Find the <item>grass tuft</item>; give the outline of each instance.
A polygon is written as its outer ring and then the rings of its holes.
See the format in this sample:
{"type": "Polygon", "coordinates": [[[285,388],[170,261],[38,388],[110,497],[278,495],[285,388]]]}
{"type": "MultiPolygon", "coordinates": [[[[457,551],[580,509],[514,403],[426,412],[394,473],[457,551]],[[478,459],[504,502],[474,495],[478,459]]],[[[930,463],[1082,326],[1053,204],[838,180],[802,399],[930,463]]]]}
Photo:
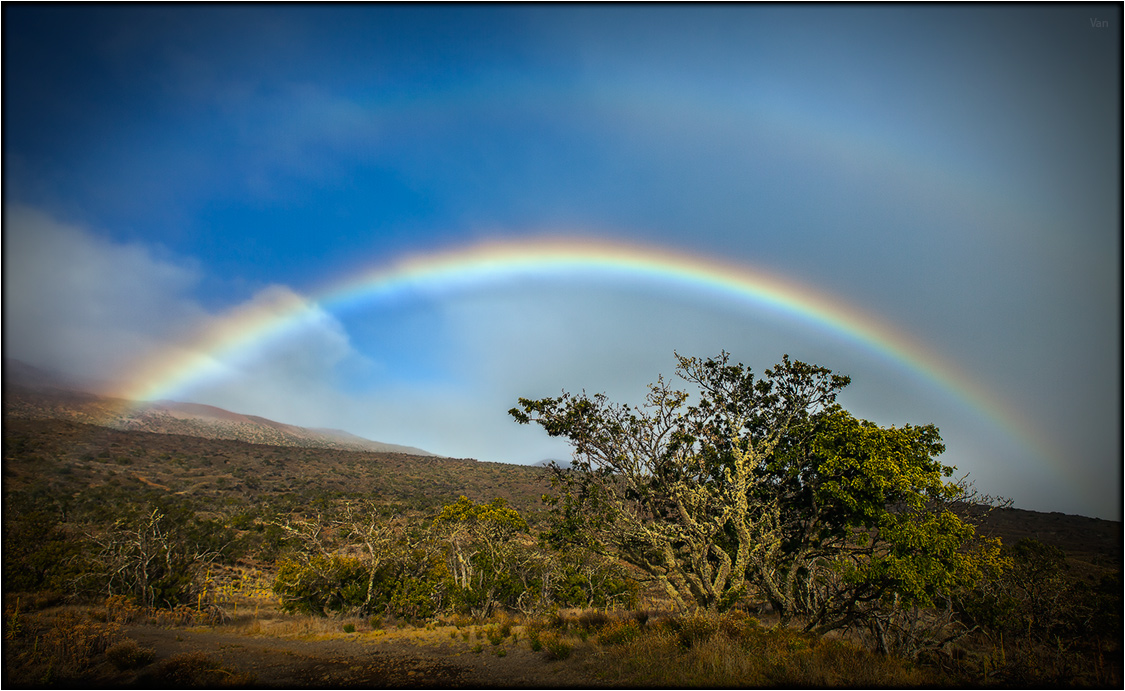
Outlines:
{"type": "Polygon", "coordinates": [[[125,670],[141,668],[153,662],[156,656],[155,649],[143,647],[133,639],[125,639],[105,650],[106,658],[119,670],[125,670]]]}
{"type": "Polygon", "coordinates": [[[861,686],[866,687],[935,685],[943,682],[939,676],[895,658],[880,656],[844,640],[820,638],[788,629],[762,627],[752,618],[728,615],[721,617],[685,617],[642,628],[633,622],[606,627],[599,638],[601,645],[615,645],[614,654],[602,657],[603,671],[618,684],[648,687],[733,687],[756,686],[811,687],[861,686]]]}

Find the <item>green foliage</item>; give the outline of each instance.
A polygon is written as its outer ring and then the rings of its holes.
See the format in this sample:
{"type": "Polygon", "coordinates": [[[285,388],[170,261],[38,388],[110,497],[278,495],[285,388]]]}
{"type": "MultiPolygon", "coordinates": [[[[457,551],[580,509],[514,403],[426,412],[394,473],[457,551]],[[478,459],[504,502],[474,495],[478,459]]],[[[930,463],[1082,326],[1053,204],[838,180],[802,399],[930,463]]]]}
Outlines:
{"type": "Polygon", "coordinates": [[[24,513],[9,508],[4,514],[3,550],[3,586],[5,592],[40,592],[44,591],[69,592],[72,583],[82,574],[82,555],[88,549],[84,539],[65,529],[59,522],[59,514],[41,510],[34,510],[24,513]]]}
{"type": "Polygon", "coordinates": [[[1006,636],[1009,641],[1021,637],[1028,641],[1050,642],[1065,639],[1119,639],[1121,635],[1122,613],[1120,572],[1105,573],[1095,581],[1079,580],[1072,575],[1064,553],[1059,548],[1026,537],[1003,551],[1008,568],[993,578],[982,580],[963,604],[965,614],[971,621],[1006,636]]]}
{"type": "Polygon", "coordinates": [[[398,581],[387,602],[385,610],[388,614],[413,621],[433,617],[440,610],[440,598],[447,586],[445,579],[436,566],[426,575],[405,577],[398,581]]]}
{"type": "Polygon", "coordinates": [[[517,511],[507,506],[506,500],[497,498],[486,504],[476,504],[463,495],[454,502],[443,507],[435,521],[436,525],[455,525],[470,530],[484,539],[501,540],[509,539],[515,534],[528,531],[528,525],[517,511]]]}
{"type": "Polygon", "coordinates": [[[618,566],[597,555],[559,553],[535,544],[527,533],[527,523],[500,498],[480,505],[464,497],[444,507],[426,530],[404,526],[365,510],[359,512],[349,503],[342,517],[294,520],[284,524],[293,544],[301,546],[280,561],[273,587],[285,610],[323,615],[333,612],[370,615],[383,614],[406,620],[418,620],[444,613],[468,613],[484,619],[497,609],[528,614],[560,606],[607,606],[630,603],[637,587],[618,566]]]}
{"type": "Polygon", "coordinates": [[[584,605],[606,605],[632,591],[618,572],[599,558],[584,562],[576,555],[544,551],[525,537],[529,529],[525,520],[500,498],[484,504],[476,504],[464,496],[444,507],[434,522],[434,527],[446,546],[445,553],[453,584],[451,595],[453,607],[484,618],[497,607],[531,614],[553,606],[584,605]]]}
{"type": "Polygon", "coordinates": [[[751,593],[766,598],[785,622],[797,616],[818,631],[879,623],[880,614],[903,604],[925,607],[946,601],[978,579],[997,558],[998,545],[975,539],[974,528],[949,508],[949,502],[966,497],[960,485],[945,480],[953,470],[935,460],[944,449],[935,426],[885,428],[855,418],[835,404],[836,394],[851,381],[826,369],[785,358],[761,377],[723,355],[705,360],[678,356],[677,375],[695,387],[693,392],[674,390],[660,378],[641,408],[611,404],[603,395],[524,400],[509,413],[520,423],[537,422],[549,435],[567,437],[576,452],[571,469],[554,468],[555,495],[548,500],[555,523],[548,537],[557,544],[578,544],[618,556],[648,573],[681,609],[725,610],[751,593]]]}
{"type": "Polygon", "coordinates": [[[279,563],[272,590],[280,597],[282,607],[285,611],[323,615],[332,612],[350,611],[362,604],[367,575],[367,571],[358,559],[337,555],[314,555],[302,563],[291,560],[285,560],[279,563]]]}

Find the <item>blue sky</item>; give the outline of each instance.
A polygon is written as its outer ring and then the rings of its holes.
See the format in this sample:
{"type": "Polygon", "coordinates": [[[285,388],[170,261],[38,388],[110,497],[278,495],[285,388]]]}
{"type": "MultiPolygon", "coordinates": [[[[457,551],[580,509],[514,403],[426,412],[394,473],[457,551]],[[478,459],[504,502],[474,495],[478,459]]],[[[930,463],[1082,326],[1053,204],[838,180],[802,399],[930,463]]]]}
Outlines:
{"type": "Polygon", "coordinates": [[[937,423],[947,442],[946,460],[971,473],[981,490],[1013,497],[1017,506],[1121,518],[1121,11],[1118,5],[516,5],[236,5],[4,6],[4,355],[105,383],[127,381],[138,363],[178,347],[229,314],[281,295],[308,301],[307,315],[282,335],[253,345],[209,375],[167,394],[305,426],[329,426],[446,455],[525,463],[565,455],[566,447],[506,417],[516,398],[584,389],[636,401],[656,375],[673,371],[672,351],[706,356],[724,349],[760,371],[787,353],[853,375],[843,404],[879,424],[937,423]],[[941,355],[1048,441],[1035,445],[979,414],[953,393],[871,350],[785,316],[656,283],[558,276],[521,285],[497,284],[341,307],[317,302],[327,286],[408,255],[544,235],[636,242],[763,268],[864,310],[941,355]]]}

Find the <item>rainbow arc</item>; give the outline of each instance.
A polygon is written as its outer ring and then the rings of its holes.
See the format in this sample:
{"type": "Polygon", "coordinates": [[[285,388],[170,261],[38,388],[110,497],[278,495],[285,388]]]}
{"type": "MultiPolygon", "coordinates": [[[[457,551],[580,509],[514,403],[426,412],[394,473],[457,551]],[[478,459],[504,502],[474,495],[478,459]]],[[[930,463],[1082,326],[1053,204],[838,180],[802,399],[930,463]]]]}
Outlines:
{"type": "Polygon", "coordinates": [[[222,363],[247,347],[278,335],[318,308],[337,309],[365,301],[407,299],[421,291],[455,292],[527,277],[565,278],[581,273],[674,286],[725,297],[774,311],[784,318],[805,322],[876,354],[943,390],[1002,428],[1016,440],[1050,457],[1046,445],[1019,415],[958,368],[921,343],[860,308],[768,271],[717,259],[654,246],[579,237],[552,237],[489,241],[455,249],[408,256],[389,264],[357,273],[306,298],[281,289],[266,292],[254,302],[219,319],[198,337],[141,365],[137,385],[121,394],[132,401],[163,399],[209,373],[221,372],[222,363]]]}

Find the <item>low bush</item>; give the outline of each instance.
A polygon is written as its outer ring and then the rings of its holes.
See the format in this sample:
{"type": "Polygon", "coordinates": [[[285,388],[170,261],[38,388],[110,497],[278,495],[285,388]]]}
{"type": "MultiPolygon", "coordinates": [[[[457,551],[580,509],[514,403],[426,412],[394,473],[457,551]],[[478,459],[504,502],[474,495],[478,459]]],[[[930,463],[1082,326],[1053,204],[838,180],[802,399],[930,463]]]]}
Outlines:
{"type": "Polygon", "coordinates": [[[549,660],[561,660],[569,658],[572,655],[573,647],[569,642],[555,636],[542,639],[542,642],[549,660]]]}
{"type": "Polygon", "coordinates": [[[36,649],[46,659],[51,661],[50,676],[61,679],[68,679],[80,676],[95,662],[95,658],[120,641],[123,636],[120,625],[113,623],[105,623],[89,620],[78,612],[67,610],[59,614],[48,631],[37,643],[36,649]]]}
{"type": "Polygon", "coordinates": [[[713,637],[720,629],[720,621],[717,617],[701,616],[691,616],[670,620],[668,624],[669,628],[676,633],[680,645],[686,648],[690,648],[713,637]]]}
{"type": "Polygon", "coordinates": [[[74,610],[63,610],[53,617],[43,614],[23,615],[14,610],[6,613],[4,664],[4,680],[6,685],[21,686],[41,686],[91,678],[91,671],[104,660],[103,655],[124,638],[119,623],[92,620],[87,613],[74,610]]]}
{"type": "Polygon", "coordinates": [[[611,621],[610,615],[600,610],[590,610],[581,613],[577,619],[577,625],[581,628],[590,631],[599,630],[611,621]]]}
{"type": "Polygon", "coordinates": [[[108,660],[119,670],[135,669],[146,666],[154,661],[156,654],[154,649],[143,647],[133,639],[126,639],[106,649],[105,653],[108,660]]]}
{"type": "Polygon", "coordinates": [[[620,645],[631,641],[640,635],[641,630],[638,624],[634,621],[617,621],[602,628],[598,638],[598,642],[603,645],[620,645]]]}

